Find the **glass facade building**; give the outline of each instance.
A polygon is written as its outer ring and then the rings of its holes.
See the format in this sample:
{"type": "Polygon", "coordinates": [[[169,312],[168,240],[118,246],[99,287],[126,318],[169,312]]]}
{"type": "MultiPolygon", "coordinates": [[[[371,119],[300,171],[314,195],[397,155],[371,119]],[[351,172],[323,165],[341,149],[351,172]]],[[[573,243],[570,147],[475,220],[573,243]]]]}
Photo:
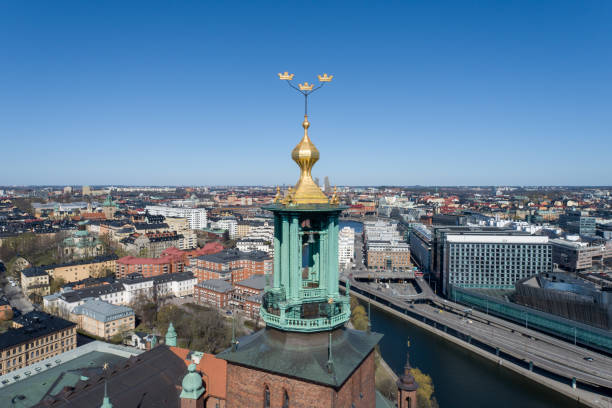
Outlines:
{"type": "Polygon", "coordinates": [[[444,240],[444,252],[442,270],[444,292],[451,285],[460,287],[469,288],[512,289],[516,281],[537,274],[552,271],[552,251],[547,237],[543,236],[517,235],[447,234],[444,240]]]}

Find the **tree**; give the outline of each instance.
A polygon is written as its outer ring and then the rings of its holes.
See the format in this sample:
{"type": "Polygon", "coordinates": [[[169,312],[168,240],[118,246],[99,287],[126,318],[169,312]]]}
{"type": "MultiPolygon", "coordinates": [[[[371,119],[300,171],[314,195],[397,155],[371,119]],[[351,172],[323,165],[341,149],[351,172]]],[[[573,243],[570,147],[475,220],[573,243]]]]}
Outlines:
{"type": "Polygon", "coordinates": [[[421,372],[421,370],[417,368],[412,368],[411,373],[415,379],[419,386],[417,390],[417,406],[420,408],[438,408],[438,403],[433,395],[434,391],[434,388],[432,380],[430,376],[421,372]]]}
{"type": "Polygon", "coordinates": [[[62,278],[52,278],[50,284],[50,293],[55,293],[59,291],[66,283],[64,279],[62,278]]]}

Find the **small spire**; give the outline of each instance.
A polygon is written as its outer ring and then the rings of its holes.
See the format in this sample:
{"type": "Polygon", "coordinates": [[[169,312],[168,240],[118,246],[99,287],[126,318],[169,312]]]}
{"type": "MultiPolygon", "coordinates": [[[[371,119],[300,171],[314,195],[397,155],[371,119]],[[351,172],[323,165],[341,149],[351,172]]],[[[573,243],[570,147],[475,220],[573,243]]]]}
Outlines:
{"type": "Polygon", "coordinates": [[[332,340],[332,333],[330,330],[329,334],[329,338],[328,355],[328,359],[327,364],[328,372],[331,373],[333,372],[333,364],[332,345],[333,345],[332,340]]]}
{"type": "Polygon", "coordinates": [[[368,299],[368,310],[367,314],[368,318],[367,332],[370,333],[371,333],[371,304],[369,296],[368,299]]]}
{"type": "Polygon", "coordinates": [[[113,406],[108,396],[107,389],[107,380],[106,373],[108,369],[109,365],[106,361],[103,366],[103,370],[105,378],[105,383],[103,402],[100,408],[112,408],[113,406]]]}
{"type": "Polygon", "coordinates": [[[232,352],[235,352],[237,349],[238,342],[236,338],[235,327],[235,313],[233,314],[232,327],[232,341],[231,339],[232,347],[232,352]]]}

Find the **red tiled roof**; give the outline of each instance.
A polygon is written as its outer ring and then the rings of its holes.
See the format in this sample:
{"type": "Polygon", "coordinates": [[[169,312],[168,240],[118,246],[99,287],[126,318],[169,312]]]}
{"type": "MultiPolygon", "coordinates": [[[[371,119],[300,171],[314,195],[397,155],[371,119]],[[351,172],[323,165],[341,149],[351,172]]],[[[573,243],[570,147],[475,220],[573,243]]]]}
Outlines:
{"type": "MultiPolygon", "coordinates": [[[[205,396],[209,395],[217,397],[221,399],[226,399],[227,364],[225,360],[219,359],[211,354],[204,353],[198,365],[197,363],[197,369],[202,375],[203,380],[206,385],[206,389],[205,396]]],[[[186,365],[187,366],[192,363],[187,357],[190,351],[187,349],[176,347],[170,347],[170,349],[174,354],[183,359],[186,365]]]]}

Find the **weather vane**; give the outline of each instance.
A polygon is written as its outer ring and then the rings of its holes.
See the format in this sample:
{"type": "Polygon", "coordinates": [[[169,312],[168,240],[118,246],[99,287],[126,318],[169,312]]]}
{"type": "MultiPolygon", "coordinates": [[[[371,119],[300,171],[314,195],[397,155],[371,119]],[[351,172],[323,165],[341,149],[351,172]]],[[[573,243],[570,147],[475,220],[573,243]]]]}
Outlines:
{"type": "Polygon", "coordinates": [[[308,96],[324,86],[326,82],[327,83],[332,81],[333,75],[328,75],[326,72],[322,75],[318,75],[318,79],[321,84],[315,88],[314,83],[305,82],[302,84],[300,84],[296,87],[291,81],[293,80],[294,74],[289,74],[287,71],[283,73],[278,73],[279,79],[287,82],[289,86],[297,91],[302,94],[305,98],[305,116],[307,116],[308,104],[308,96]]]}

